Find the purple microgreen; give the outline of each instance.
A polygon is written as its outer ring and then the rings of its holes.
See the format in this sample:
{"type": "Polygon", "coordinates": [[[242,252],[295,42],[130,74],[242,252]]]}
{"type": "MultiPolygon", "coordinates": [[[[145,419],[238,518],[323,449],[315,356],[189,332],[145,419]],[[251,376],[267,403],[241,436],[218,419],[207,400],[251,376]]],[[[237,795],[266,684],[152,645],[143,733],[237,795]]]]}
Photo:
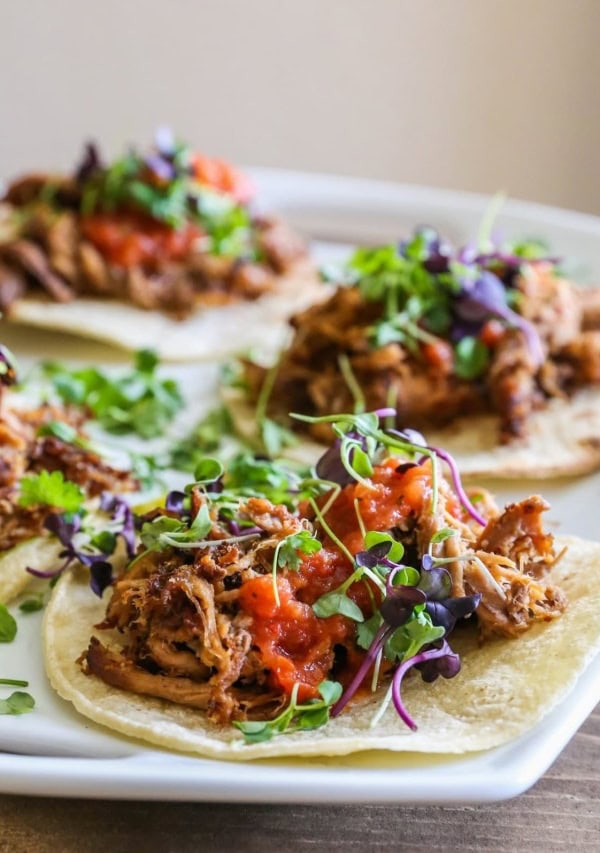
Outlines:
{"type": "Polygon", "coordinates": [[[453,457],[446,451],[437,447],[428,447],[434,454],[445,462],[449,467],[453,484],[454,490],[460,502],[469,515],[479,524],[483,527],[488,523],[483,516],[478,513],[469,498],[463,486],[457,464],[453,457]]]}
{"type": "Polygon", "coordinates": [[[391,563],[396,564],[400,562],[404,556],[404,547],[401,542],[397,541],[390,533],[377,531],[368,531],[363,539],[367,550],[386,557],[391,563]],[[384,554],[383,550],[383,546],[388,547],[384,554]]]}
{"type": "Polygon", "coordinates": [[[184,513],[184,503],[187,497],[186,493],[176,490],[172,490],[167,495],[165,501],[165,507],[167,511],[172,512],[180,516],[184,513]]]}
{"type": "Polygon", "coordinates": [[[161,126],[155,131],[154,143],[157,151],[164,157],[172,157],[175,151],[176,145],[175,138],[172,130],[167,126],[161,126]]]}
{"type": "Polygon", "coordinates": [[[15,358],[11,351],[4,345],[0,345],[0,385],[6,387],[16,384],[18,380],[17,373],[17,363],[15,358]]]}
{"type": "Polygon", "coordinates": [[[440,600],[445,599],[451,594],[452,584],[450,573],[446,569],[431,566],[427,567],[423,563],[418,585],[419,589],[423,591],[429,600],[440,600]]]}
{"type": "Polygon", "coordinates": [[[103,165],[98,146],[95,142],[89,141],[85,144],[84,154],[80,162],[76,168],[74,176],[75,180],[78,184],[83,184],[103,169],[103,165]]]}
{"type": "Polygon", "coordinates": [[[397,712],[400,717],[412,731],[416,731],[418,727],[406,710],[403,703],[401,695],[401,684],[405,675],[410,668],[419,664],[426,663],[436,659],[447,657],[454,660],[447,668],[447,671],[452,673],[448,677],[456,675],[460,668],[453,662],[458,660],[458,656],[454,654],[446,640],[444,640],[440,648],[432,648],[414,655],[401,663],[395,671],[392,682],[392,699],[397,712]]]}
{"type": "Polygon", "coordinates": [[[144,163],[155,178],[166,183],[175,177],[175,169],[172,163],[158,154],[149,154],[144,159],[144,163]]]}
{"type": "Polygon", "coordinates": [[[113,575],[112,567],[109,562],[101,560],[97,560],[90,565],[90,586],[92,590],[97,596],[101,598],[105,589],[112,583],[113,575]]]}
{"type": "Polygon", "coordinates": [[[49,513],[44,522],[45,528],[60,541],[63,548],[59,555],[65,561],[57,568],[50,571],[43,571],[30,566],[25,570],[35,577],[56,580],[75,560],[90,569],[90,585],[95,594],[101,597],[104,590],[112,581],[112,568],[107,558],[113,554],[119,537],[123,540],[128,556],[132,557],[136,549],[134,518],[131,508],[122,498],[103,492],[100,502],[101,510],[110,515],[106,528],[98,531],[85,524],[85,519],[82,513],[49,513]]]}
{"type": "Polygon", "coordinates": [[[102,510],[110,515],[112,524],[118,526],[115,531],[116,535],[121,537],[126,547],[127,553],[130,558],[134,555],[136,549],[135,532],[135,522],[133,513],[130,506],[123,498],[104,492],[101,497],[101,501],[100,505],[102,510]]]}
{"type": "Polygon", "coordinates": [[[428,600],[425,606],[425,610],[429,615],[434,625],[444,628],[446,635],[450,634],[454,629],[456,622],[474,613],[481,599],[481,594],[467,596],[463,596],[455,598],[446,598],[443,600],[428,600]]]}
{"type": "Polygon", "coordinates": [[[407,586],[399,585],[392,588],[394,590],[388,594],[380,606],[380,612],[386,623],[395,629],[406,623],[412,614],[414,606],[425,603],[427,599],[426,593],[414,586],[407,586]]]}

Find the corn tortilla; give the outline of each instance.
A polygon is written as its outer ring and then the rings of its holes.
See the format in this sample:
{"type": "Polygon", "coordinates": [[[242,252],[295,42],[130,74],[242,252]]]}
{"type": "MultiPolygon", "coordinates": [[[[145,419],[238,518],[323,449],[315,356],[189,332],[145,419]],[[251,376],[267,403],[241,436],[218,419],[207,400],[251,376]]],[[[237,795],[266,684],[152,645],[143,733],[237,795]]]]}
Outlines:
{"type": "Polygon", "coordinates": [[[151,348],[165,361],[215,360],[256,347],[267,352],[275,351],[282,346],[289,332],[287,321],[289,316],[326,296],[329,290],[320,283],[312,266],[303,260],[289,273],[279,278],[275,291],[256,300],[203,309],[180,322],[158,311],[144,310],[128,303],[105,299],[79,298],[67,303],[28,298],[15,301],[10,307],[6,318],[11,322],[65,332],[105,342],[128,351],[151,348]]]}
{"type": "Polygon", "coordinates": [[[518,639],[496,640],[479,647],[474,632],[466,632],[451,643],[462,656],[462,671],[452,680],[439,679],[429,686],[413,675],[403,685],[403,700],[419,727],[415,733],[407,729],[390,707],[375,728],[369,724],[382,698],[382,691],[356,703],[321,729],[276,737],[263,743],[247,745],[234,727],[214,725],[201,712],[157,699],[136,695],[111,687],[95,677],[84,675],[76,661],[94,633],[106,644],[120,645],[123,637],[115,631],[96,631],[93,626],[104,617],[106,604],[90,592],[85,571],[68,572],[59,580],[47,609],[43,629],[46,671],[54,689],[83,715],[123,735],[138,738],[161,747],[216,758],[239,760],[273,757],[342,755],[365,750],[382,749],[402,752],[461,753],[493,748],[524,734],[569,694],[575,682],[600,648],[600,544],[563,536],[557,540],[558,548],[568,545],[567,554],[552,571],[550,579],[565,591],[570,601],[567,611],[555,621],[535,625],[518,639]]]}
{"type": "Polygon", "coordinates": [[[59,564],[59,554],[63,547],[58,540],[48,537],[35,537],[19,544],[4,553],[0,558],[0,602],[4,604],[9,603],[24,591],[35,578],[25,570],[28,566],[43,571],[50,571],[59,564]]]}
{"type": "MultiPolygon", "coordinates": [[[[427,431],[426,437],[430,445],[442,447],[455,458],[462,476],[467,477],[527,478],[548,479],[553,477],[582,475],[600,469],[600,389],[584,389],[568,400],[554,399],[543,409],[533,413],[528,422],[528,437],[503,446],[498,443],[498,418],[492,415],[472,416],[460,419],[443,429],[427,431]]],[[[254,411],[240,392],[228,388],[222,391],[222,399],[230,409],[237,432],[250,440],[255,434],[254,411]]],[[[298,444],[284,450],[283,455],[305,464],[315,464],[327,447],[300,435],[298,444]]]]}

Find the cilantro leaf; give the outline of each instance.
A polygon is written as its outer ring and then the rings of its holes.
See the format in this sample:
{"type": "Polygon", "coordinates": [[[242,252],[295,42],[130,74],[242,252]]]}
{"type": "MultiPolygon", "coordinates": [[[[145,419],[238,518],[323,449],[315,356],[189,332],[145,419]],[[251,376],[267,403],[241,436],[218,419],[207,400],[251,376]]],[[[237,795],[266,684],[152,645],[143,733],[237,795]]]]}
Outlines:
{"type": "Polygon", "coordinates": [[[39,594],[38,596],[34,597],[30,597],[22,601],[19,605],[19,610],[23,613],[31,613],[36,612],[44,608],[44,604],[43,595],[39,594]]]}
{"type": "Polygon", "coordinates": [[[490,359],[490,355],[489,350],[481,340],[472,336],[465,336],[455,345],[455,358],[454,371],[458,377],[467,380],[474,379],[480,376],[487,369],[490,359]]]}
{"type": "Polygon", "coordinates": [[[0,604],[0,643],[10,643],[15,639],[17,632],[17,625],[16,621],[4,604],[0,604]]]}
{"type": "Polygon", "coordinates": [[[33,710],[35,706],[35,701],[32,696],[28,693],[20,691],[15,691],[6,699],[0,699],[0,715],[21,715],[29,712],[33,710]]]}
{"type": "Polygon", "coordinates": [[[176,381],[169,379],[161,379],[155,374],[158,363],[156,355],[147,349],[136,354],[133,371],[113,377],[95,368],[73,370],[56,363],[45,363],[44,373],[49,377],[57,394],[65,402],[87,407],[103,428],[110,432],[121,434],[133,432],[147,439],[161,435],[177,413],[183,408],[183,400],[176,381]]]}
{"type": "Polygon", "coordinates": [[[170,464],[177,470],[193,472],[201,459],[208,453],[214,452],[220,448],[224,436],[232,435],[234,431],[233,419],[227,407],[221,406],[210,411],[194,428],[189,435],[175,444],[171,452],[170,464]]]}
{"type": "Polygon", "coordinates": [[[320,541],[308,530],[303,530],[297,533],[291,534],[279,543],[277,551],[277,566],[281,568],[285,567],[294,571],[298,571],[300,564],[300,553],[307,555],[315,553],[321,550],[322,546],[320,541]]]}
{"type": "Polygon", "coordinates": [[[42,425],[37,431],[37,435],[41,437],[46,436],[53,436],[68,444],[83,443],[78,438],[78,433],[76,429],[69,424],[62,421],[53,420],[42,425]]]}
{"type": "Polygon", "coordinates": [[[82,506],[85,497],[81,488],[76,484],[64,479],[63,473],[59,471],[50,472],[43,470],[38,474],[30,475],[22,478],[19,485],[20,490],[19,503],[22,506],[41,504],[62,509],[67,512],[78,512],[82,506]]]}
{"type": "Polygon", "coordinates": [[[278,456],[284,448],[297,445],[297,438],[290,430],[268,417],[263,417],[259,423],[259,431],[261,442],[268,456],[272,458],[278,456]]]}

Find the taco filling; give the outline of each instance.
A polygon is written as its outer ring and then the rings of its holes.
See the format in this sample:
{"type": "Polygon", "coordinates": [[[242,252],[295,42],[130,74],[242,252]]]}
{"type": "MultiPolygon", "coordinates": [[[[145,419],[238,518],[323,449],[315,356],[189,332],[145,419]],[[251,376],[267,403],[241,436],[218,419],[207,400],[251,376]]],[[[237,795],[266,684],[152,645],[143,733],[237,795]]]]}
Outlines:
{"type": "Polygon", "coordinates": [[[400,686],[407,672],[416,668],[424,682],[457,676],[462,662],[452,645],[455,635],[477,630],[481,644],[493,638],[517,638],[535,624],[555,620],[567,607],[566,596],[546,578],[560,556],[552,538],[543,528],[542,515],[549,505],[536,495],[499,511],[490,495],[482,490],[467,495],[452,461],[442,450],[428,447],[420,434],[385,428],[379,421],[395,413],[388,409],[375,413],[327,418],[337,438],[311,474],[245,455],[236,458],[226,473],[216,460],[205,460],[196,472],[196,481],[183,492],[170,492],[165,505],[139,519],[141,544],[136,555],[114,582],[104,616],[79,661],[84,672],[114,688],[201,710],[217,725],[234,724],[252,744],[282,733],[320,727],[363,696],[382,692],[411,730],[419,726],[403,703],[400,686]],[[450,464],[450,481],[442,475],[443,462],[450,464]]]}
{"type": "MultiPolygon", "coordinates": [[[[557,259],[547,257],[544,249],[533,242],[500,246],[487,241],[481,250],[468,246],[456,251],[432,229],[422,228],[409,240],[394,246],[357,250],[344,269],[332,274],[339,287],[329,299],[294,316],[291,322],[295,335],[274,369],[267,411],[276,420],[288,423],[287,412],[298,411],[317,416],[360,408],[369,410],[388,405],[396,407],[398,425],[408,424],[429,431],[470,415],[496,414],[499,443],[508,444],[527,438],[531,417],[553,400],[569,400],[577,390],[600,384],[600,289],[579,289],[561,276],[557,259]]],[[[252,399],[256,400],[265,384],[267,369],[246,361],[245,377],[252,399]]],[[[328,425],[318,420],[303,427],[318,441],[328,441],[331,435],[328,425]]]]}
{"type": "MultiPolygon", "coordinates": [[[[8,405],[3,393],[0,402],[0,601],[9,600],[24,588],[32,576],[54,577],[65,567],[57,557],[67,558],[66,565],[87,552],[88,563],[104,561],[114,550],[113,542],[104,542],[105,548],[90,547],[93,533],[85,534],[86,503],[100,498],[101,509],[114,511],[120,499],[108,497],[108,493],[132,491],[138,488],[137,482],[128,471],[117,469],[108,464],[91,448],[83,427],[85,413],[73,407],[45,403],[31,410],[8,405]],[[43,565],[27,565],[16,555],[41,560],[43,565]],[[51,542],[51,548],[39,550],[39,541],[51,542]],[[29,542],[34,546],[24,551],[12,550],[29,542]],[[79,533],[78,551],[71,539],[79,533]]],[[[14,383],[16,376],[12,357],[6,348],[0,346],[0,387],[4,388],[14,383]]],[[[114,530],[115,534],[123,528],[119,522],[114,530]]],[[[101,571],[107,573],[106,565],[101,571]]]]}
{"type": "Polygon", "coordinates": [[[249,205],[254,191],[245,174],[223,161],[198,155],[164,129],[157,133],[155,146],[145,154],[133,150],[111,163],[103,162],[95,145],[89,143],[81,162],[71,176],[31,173],[11,183],[0,207],[0,308],[7,311],[15,301],[28,296],[64,303],[80,297],[121,300],[143,309],[156,309],[182,320],[200,307],[251,300],[277,289],[278,279],[306,254],[302,241],[280,220],[252,215],[249,205]]]}

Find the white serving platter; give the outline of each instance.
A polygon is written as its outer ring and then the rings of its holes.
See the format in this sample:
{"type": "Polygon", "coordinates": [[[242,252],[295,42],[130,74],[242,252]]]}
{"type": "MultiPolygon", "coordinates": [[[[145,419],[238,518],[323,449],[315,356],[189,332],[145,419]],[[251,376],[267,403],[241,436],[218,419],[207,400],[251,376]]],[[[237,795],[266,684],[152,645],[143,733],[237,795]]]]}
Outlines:
{"type": "MultiPolygon", "coordinates": [[[[19,635],[13,644],[0,647],[0,676],[28,679],[37,703],[34,714],[0,718],[0,792],[18,794],[163,800],[332,803],[379,802],[430,803],[473,803],[504,799],[522,793],[544,773],[600,699],[600,657],[593,661],[566,699],[525,736],[501,748],[459,757],[366,752],[347,757],[233,763],[201,759],[149,748],[88,722],[52,692],[44,675],[39,637],[41,615],[19,616],[19,635]]],[[[314,240],[315,253],[321,262],[342,257],[353,242],[373,243],[398,239],[418,224],[431,224],[459,243],[473,237],[489,199],[470,194],[319,175],[253,170],[264,208],[278,210],[314,240]]],[[[600,218],[511,200],[504,206],[496,226],[507,236],[541,236],[548,240],[554,253],[567,257],[586,279],[600,279],[600,218]]],[[[555,530],[600,541],[598,518],[600,474],[584,478],[544,482],[488,483],[501,502],[541,490],[553,505],[549,520],[555,530]]],[[[127,356],[101,345],[60,334],[1,326],[0,338],[16,350],[26,368],[40,358],[58,358],[119,365],[127,356]]],[[[164,370],[179,379],[191,404],[181,430],[215,401],[218,377],[213,365],[171,365],[164,370]]]]}

